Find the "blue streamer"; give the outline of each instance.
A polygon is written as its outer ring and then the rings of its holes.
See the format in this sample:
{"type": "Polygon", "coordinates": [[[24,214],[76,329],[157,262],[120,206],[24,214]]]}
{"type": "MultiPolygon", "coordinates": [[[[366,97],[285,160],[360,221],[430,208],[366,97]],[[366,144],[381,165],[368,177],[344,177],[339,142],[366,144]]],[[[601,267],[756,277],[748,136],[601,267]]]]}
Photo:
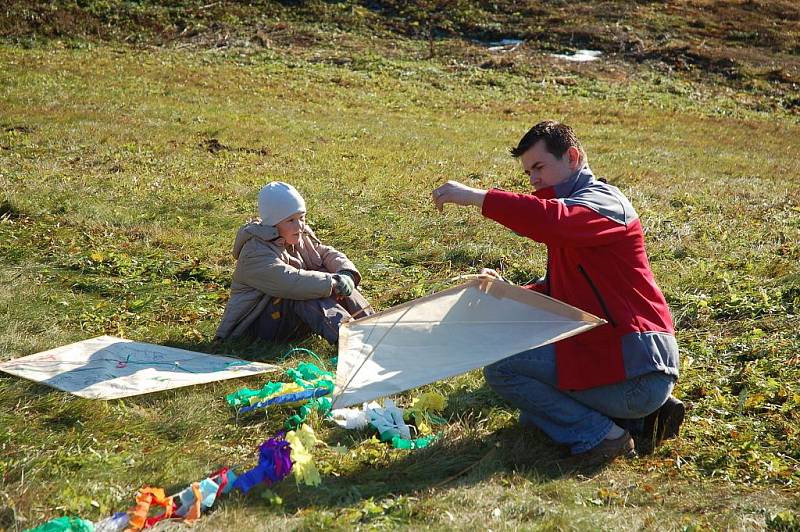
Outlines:
{"type": "Polygon", "coordinates": [[[330,394],[329,388],[316,388],[277,396],[258,403],[240,408],[237,412],[237,414],[245,413],[254,410],[280,404],[292,403],[321,397],[330,394]]]}

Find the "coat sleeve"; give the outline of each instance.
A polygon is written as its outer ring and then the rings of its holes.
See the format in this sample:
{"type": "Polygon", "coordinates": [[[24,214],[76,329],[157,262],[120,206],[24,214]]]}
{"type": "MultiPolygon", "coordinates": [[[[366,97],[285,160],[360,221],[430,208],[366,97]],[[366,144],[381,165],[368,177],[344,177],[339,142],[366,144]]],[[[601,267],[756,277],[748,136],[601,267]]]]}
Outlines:
{"type": "Polygon", "coordinates": [[[360,285],[361,276],[353,262],[349,260],[347,256],[343,253],[330,246],[319,243],[317,245],[317,251],[322,259],[324,268],[329,272],[335,273],[341,270],[346,270],[353,273],[356,286],[360,285]]]}
{"type": "Polygon", "coordinates": [[[322,267],[326,272],[335,273],[342,270],[346,270],[352,273],[356,286],[360,285],[361,276],[353,262],[349,260],[347,256],[333,247],[322,244],[311,228],[306,225],[306,233],[309,238],[309,241],[314,248],[315,254],[319,256],[322,262],[322,267]]]}
{"type": "Polygon", "coordinates": [[[609,244],[625,236],[628,230],[627,226],[603,216],[589,208],[579,205],[569,206],[559,199],[542,199],[532,195],[512,193],[492,188],[486,195],[482,208],[482,215],[498,222],[519,234],[548,245],[567,247],[595,246],[609,244]]]}
{"type": "Polygon", "coordinates": [[[246,243],[240,254],[234,274],[236,280],[252,287],[270,296],[296,300],[306,300],[327,297],[331,295],[332,277],[330,273],[295,268],[283,261],[272,251],[251,242],[246,243]]]}

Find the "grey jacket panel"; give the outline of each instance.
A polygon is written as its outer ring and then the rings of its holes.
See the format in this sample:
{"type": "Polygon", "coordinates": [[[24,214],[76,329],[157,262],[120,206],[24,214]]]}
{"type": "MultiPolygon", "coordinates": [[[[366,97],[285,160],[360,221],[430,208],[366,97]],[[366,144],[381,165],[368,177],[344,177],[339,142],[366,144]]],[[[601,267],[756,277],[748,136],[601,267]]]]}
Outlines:
{"type": "Polygon", "coordinates": [[[680,365],[678,345],[676,339],[672,334],[656,332],[633,332],[622,337],[622,351],[626,377],[630,379],[653,371],[662,372],[678,378],[680,365]]]}
{"type": "Polygon", "coordinates": [[[557,197],[562,198],[563,203],[568,206],[577,205],[588,208],[609,219],[622,225],[626,225],[636,220],[638,215],[630,202],[616,187],[595,179],[591,170],[588,166],[584,166],[571,178],[555,187],[557,197]]]}

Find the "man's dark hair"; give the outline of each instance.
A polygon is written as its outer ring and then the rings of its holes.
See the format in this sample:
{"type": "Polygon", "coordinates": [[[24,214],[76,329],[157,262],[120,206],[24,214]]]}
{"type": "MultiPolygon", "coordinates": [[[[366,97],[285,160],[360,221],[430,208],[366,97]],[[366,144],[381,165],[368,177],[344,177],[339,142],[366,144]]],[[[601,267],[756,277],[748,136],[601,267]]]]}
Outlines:
{"type": "Polygon", "coordinates": [[[587,158],[585,152],[581,146],[572,128],[565,124],[552,120],[547,120],[538,123],[534,126],[524,135],[515,148],[511,148],[510,152],[513,157],[518,158],[540,140],[544,140],[547,151],[560,159],[570,147],[575,147],[581,152],[582,163],[586,163],[587,158]]]}

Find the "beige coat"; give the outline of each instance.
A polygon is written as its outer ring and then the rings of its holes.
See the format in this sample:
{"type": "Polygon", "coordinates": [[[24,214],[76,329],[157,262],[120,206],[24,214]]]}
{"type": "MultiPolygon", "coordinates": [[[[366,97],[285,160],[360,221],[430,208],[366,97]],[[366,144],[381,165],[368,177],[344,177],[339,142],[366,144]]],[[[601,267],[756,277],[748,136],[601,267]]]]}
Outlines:
{"type": "Polygon", "coordinates": [[[272,297],[300,300],[323,298],[331,295],[333,273],[342,270],[348,270],[354,273],[356,285],[360,282],[360,274],[353,263],[342,253],[332,247],[323,245],[307,225],[301,236],[301,240],[297,245],[287,246],[279,236],[275,227],[262,225],[258,222],[252,222],[240,227],[235,240],[233,254],[237,261],[231,286],[230,298],[227,304],[216,336],[220,338],[236,337],[241,335],[263,311],[272,297]]]}

